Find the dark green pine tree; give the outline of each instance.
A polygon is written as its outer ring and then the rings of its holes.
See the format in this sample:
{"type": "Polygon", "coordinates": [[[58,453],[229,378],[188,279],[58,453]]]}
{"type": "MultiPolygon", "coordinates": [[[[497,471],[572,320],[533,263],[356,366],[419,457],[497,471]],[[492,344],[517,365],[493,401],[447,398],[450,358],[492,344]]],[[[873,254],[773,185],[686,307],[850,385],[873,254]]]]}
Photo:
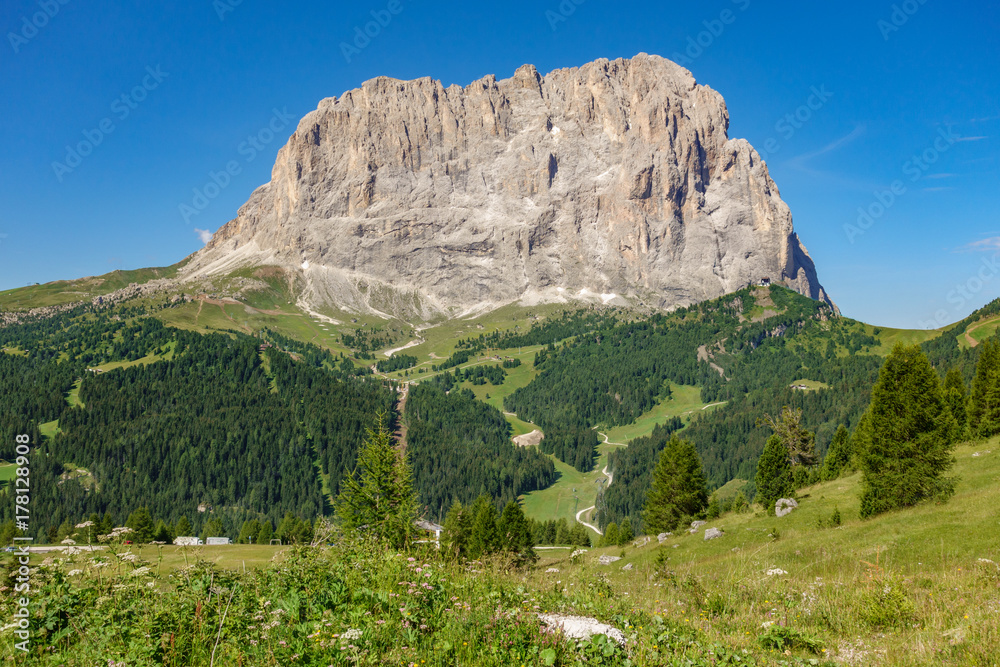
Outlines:
{"type": "Polygon", "coordinates": [[[618,536],[617,546],[623,547],[629,544],[634,538],[634,534],[631,520],[626,517],[622,523],[618,536]]]}
{"type": "MultiPolygon", "coordinates": [[[[646,533],[655,535],[662,532],[671,531],[678,527],[684,518],[698,514],[707,506],[708,495],[701,461],[692,443],[673,435],[659,455],[653,475],[653,482],[647,495],[642,516],[646,533]]],[[[624,529],[628,521],[624,521],[620,529],[624,529]]]]}
{"type": "Polygon", "coordinates": [[[454,559],[458,559],[467,556],[468,544],[471,529],[470,512],[456,499],[448,512],[443,526],[444,530],[444,548],[447,556],[454,559]]]}
{"type": "Polygon", "coordinates": [[[602,546],[612,546],[617,545],[619,538],[620,531],[616,522],[610,522],[605,528],[603,538],[601,541],[602,546]]]}
{"type": "Polygon", "coordinates": [[[982,344],[969,400],[967,418],[972,434],[984,438],[1000,433],[1000,345],[994,339],[988,339],[982,344]]]}
{"type": "Polygon", "coordinates": [[[498,523],[501,543],[505,551],[513,553],[519,563],[534,563],[537,559],[537,555],[534,550],[534,542],[530,525],[520,505],[516,500],[512,500],[505,506],[498,523]]]}
{"type": "Polygon", "coordinates": [[[370,429],[358,455],[356,469],[342,480],[341,492],[337,499],[336,511],[348,531],[361,530],[396,547],[401,547],[408,542],[414,530],[413,524],[417,514],[417,504],[412,485],[412,476],[407,453],[396,451],[394,438],[386,426],[384,415],[379,414],[377,429],[370,429]]]}
{"type": "Polygon", "coordinates": [[[128,518],[125,525],[134,531],[129,537],[136,543],[146,543],[152,540],[154,532],[154,523],[147,508],[143,506],[135,510],[128,518]]]}
{"type": "Polygon", "coordinates": [[[468,543],[470,558],[477,559],[485,555],[498,552],[501,548],[501,539],[496,508],[490,498],[484,495],[478,498],[472,505],[471,513],[472,517],[470,535],[468,543]]]}
{"type": "Polygon", "coordinates": [[[271,522],[268,520],[263,520],[260,530],[255,539],[255,543],[260,544],[269,544],[271,539],[273,538],[273,528],[271,522]]]}
{"type": "Polygon", "coordinates": [[[244,522],[237,540],[237,543],[243,544],[256,543],[256,538],[261,529],[260,522],[256,519],[251,519],[244,522]]]}
{"type": "Polygon", "coordinates": [[[176,537],[191,536],[193,529],[189,521],[186,516],[181,516],[174,527],[174,533],[176,537]]]}
{"type": "Polygon", "coordinates": [[[153,541],[160,542],[167,544],[172,544],[174,537],[171,527],[162,520],[158,520],[153,531],[153,541]]]}
{"type": "Polygon", "coordinates": [[[788,450],[778,435],[773,435],[767,440],[762,454],[758,462],[755,478],[756,492],[756,501],[762,505],[767,513],[774,514],[775,504],[780,498],[788,497],[793,491],[793,479],[788,450]]]}
{"type": "Polygon", "coordinates": [[[968,392],[962,374],[957,368],[953,368],[946,375],[943,392],[946,401],[959,429],[959,434],[965,434],[967,423],[968,392]]]}
{"type": "Polygon", "coordinates": [[[939,379],[920,347],[897,344],[884,363],[872,392],[871,402],[860,423],[855,436],[855,447],[863,476],[860,515],[864,518],[895,509],[910,506],[929,498],[945,498],[953,492],[953,481],[942,476],[954,463],[952,452],[958,427],[944,398],[939,379]]]}
{"type": "Polygon", "coordinates": [[[835,433],[823,463],[823,479],[832,480],[840,476],[843,471],[849,467],[852,454],[850,435],[846,427],[841,423],[835,433]]]}

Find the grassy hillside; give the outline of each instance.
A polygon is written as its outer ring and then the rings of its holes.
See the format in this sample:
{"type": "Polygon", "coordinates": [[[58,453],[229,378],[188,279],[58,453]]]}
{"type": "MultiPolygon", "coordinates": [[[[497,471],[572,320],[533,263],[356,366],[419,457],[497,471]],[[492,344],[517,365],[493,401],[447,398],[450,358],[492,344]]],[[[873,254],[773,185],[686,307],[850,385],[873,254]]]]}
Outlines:
{"type": "MultiPolygon", "coordinates": [[[[1000,439],[957,447],[957,494],[944,505],[927,504],[864,521],[857,519],[858,474],[800,491],[800,508],[780,519],[757,512],[726,515],[707,524],[725,531],[722,537],[706,542],[701,531],[636,546],[590,550],[571,559],[568,551],[540,551],[541,559],[527,570],[510,570],[504,561],[487,561],[468,567],[443,561],[433,548],[400,554],[341,540],[336,547],[281,548],[261,546],[144,549],[115,547],[96,556],[112,565],[98,570],[86,552],[38,569],[39,599],[45,609],[72,613],[74,631],[58,634],[66,618],[43,631],[45,645],[54,647],[35,663],[80,665],[130,656],[129,664],[206,664],[218,638],[215,664],[340,664],[358,664],[581,665],[777,665],[994,665],[1000,636],[1000,553],[994,508],[1000,501],[1000,439]],[[548,611],[593,617],[624,632],[625,647],[577,641],[544,632],[536,614],[548,611]],[[174,640],[155,643],[147,655],[136,653],[154,631],[174,640]],[[131,610],[110,625],[107,620],[119,607],[131,610]],[[609,566],[597,563],[600,555],[623,557],[609,566]],[[843,516],[841,526],[828,525],[834,509],[843,516]],[[274,616],[280,621],[262,630],[260,620],[274,616]],[[129,551],[139,558],[132,563],[121,557],[129,551]],[[69,583],[55,585],[73,568],[69,583]]],[[[9,655],[12,637],[4,636],[2,651],[9,655]]]]}
{"type": "Polygon", "coordinates": [[[38,284],[4,291],[0,291],[0,311],[25,310],[38,307],[59,305],[81,301],[88,301],[94,297],[101,296],[136,283],[142,284],[154,279],[174,277],[187,260],[168,267],[146,268],[134,270],[118,270],[99,276],[82,278],[73,280],[61,280],[43,284],[38,284]]]}

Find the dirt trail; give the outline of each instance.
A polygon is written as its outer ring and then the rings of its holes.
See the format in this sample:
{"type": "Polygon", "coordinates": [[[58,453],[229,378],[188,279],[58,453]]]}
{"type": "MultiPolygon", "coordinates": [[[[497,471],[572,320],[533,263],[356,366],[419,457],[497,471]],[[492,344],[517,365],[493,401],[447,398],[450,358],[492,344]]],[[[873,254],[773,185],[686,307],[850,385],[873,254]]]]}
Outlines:
{"type": "MultiPolygon", "coordinates": [[[[603,537],[603,532],[596,526],[585,521],[583,521],[581,517],[586,513],[596,508],[596,504],[578,511],[575,518],[577,522],[593,530],[603,537]]],[[[607,483],[603,488],[609,488],[613,480],[613,473],[609,472],[606,465],[602,471],[602,472],[607,478],[607,483]]],[[[611,444],[618,444],[616,443],[608,443],[611,444]]]]}

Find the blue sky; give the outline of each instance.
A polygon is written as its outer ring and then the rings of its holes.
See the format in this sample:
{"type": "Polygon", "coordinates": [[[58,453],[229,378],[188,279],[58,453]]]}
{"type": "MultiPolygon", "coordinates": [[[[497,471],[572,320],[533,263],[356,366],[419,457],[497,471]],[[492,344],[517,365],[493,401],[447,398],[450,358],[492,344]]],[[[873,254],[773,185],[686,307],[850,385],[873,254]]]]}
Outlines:
{"type": "Polygon", "coordinates": [[[362,0],[349,3],[224,0],[98,3],[79,0],[7,0],[0,9],[0,203],[0,289],[178,261],[201,246],[200,237],[226,223],[257,186],[269,180],[273,159],[299,119],[325,97],[340,94],[379,74],[405,79],[426,76],[462,85],[491,72],[504,79],[525,62],[542,71],[646,52],[677,59],[728,100],[732,137],[745,137],[763,153],[826,288],[846,315],[885,326],[922,327],[952,322],[1000,295],[1000,39],[1000,9],[989,2],[927,0],[805,3],[734,0],[640,3],[591,0],[468,3],[362,0]],[[364,48],[344,52],[372,15],[386,23],[364,48]],[[95,143],[88,155],[67,155],[67,146],[95,143]],[[207,189],[212,198],[195,199],[213,179],[224,186],[207,189]],[[179,208],[184,204],[203,209],[185,216],[179,208]]]}

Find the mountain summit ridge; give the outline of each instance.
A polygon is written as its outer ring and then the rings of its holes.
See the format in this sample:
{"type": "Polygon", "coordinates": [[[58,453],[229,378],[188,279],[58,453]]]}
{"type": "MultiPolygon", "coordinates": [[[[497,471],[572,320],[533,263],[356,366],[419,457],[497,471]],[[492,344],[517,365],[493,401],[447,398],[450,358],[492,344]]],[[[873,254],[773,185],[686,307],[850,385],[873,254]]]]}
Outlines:
{"type": "Polygon", "coordinates": [[[301,304],[423,320],[481,312],[512,302],[535,303],[583,299],[623,305],[635,302],[665,310],[711,299],[767,277],[812,298],[832,303],[818,280],[812,259],[793,230],[791,214],[757,152],[744,139],[728,139],[729,114],[720,93],[697,83],[689,70],[660,57],[640,54],[631,59],[601,60],[540,75],[532,65],[523,65],[508,80],[489,75],[461,88],[425,77],[407,82],[380,76],[338,97],[326,98],[302,120],[277,157],[270,182],[258,187],[239,211],[181,271],[182,280],[198,280],[253,265],[277,265],[291,271],[300,281],[301,304]]]}

